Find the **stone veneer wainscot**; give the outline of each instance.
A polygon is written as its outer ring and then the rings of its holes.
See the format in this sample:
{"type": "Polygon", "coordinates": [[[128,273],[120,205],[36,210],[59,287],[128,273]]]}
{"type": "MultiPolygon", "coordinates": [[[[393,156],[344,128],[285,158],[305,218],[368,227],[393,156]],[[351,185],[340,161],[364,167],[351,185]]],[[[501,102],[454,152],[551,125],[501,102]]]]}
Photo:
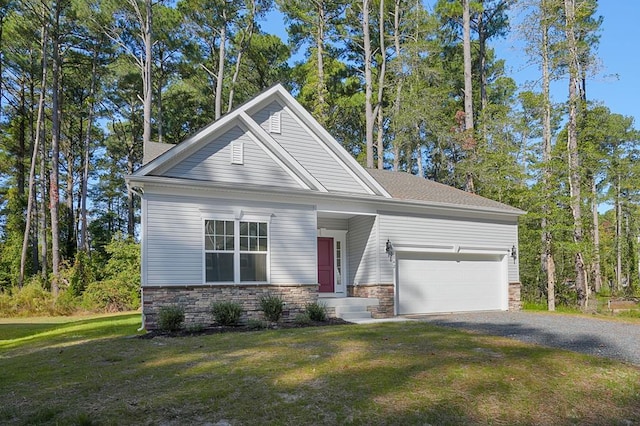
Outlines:
{"type": "Polygon", "coordinates": [[[394,288],[393,284],[375,284],[371,285],[358,285],[348,286],[348,296],[353,297],[376,298],[379,302],[379,306],[370,306],[367,310],[371,312],[373,318],[389,318],[394,316],[394,288]]]}
{"type": "Polygon", "coordinates": [[[289,285],[285,286],[267,285],[234,285],[162,287],[143,287],[143,312],[145,320],[145,328],[149,330],[157,328],[157,316],[161,307],[175,305],[184,307],[185,313],[185,325],[200,325],[205,326],[213,324],[214,320],[211,314],[211,306],[214,302],[227,301],[238,302],[241,306],[243,311],[240,322],[245,323],[250,319],[264,319],[263,313],[260,307],[260,299],[268,295],[277,296],[283,299],[285,303],[282,320],[286,322],[292,322],[298,314],[303,313],[306,305],[317,301],[317,293],[318,285],[289,285]]]}
{"type": "Polygon", "coordinates": [[[508,293],[509,291],[508,311],[517,311],[521,310],[522,306],[521,299],[521,282],[509,282],[509,288],[508,293]]]}

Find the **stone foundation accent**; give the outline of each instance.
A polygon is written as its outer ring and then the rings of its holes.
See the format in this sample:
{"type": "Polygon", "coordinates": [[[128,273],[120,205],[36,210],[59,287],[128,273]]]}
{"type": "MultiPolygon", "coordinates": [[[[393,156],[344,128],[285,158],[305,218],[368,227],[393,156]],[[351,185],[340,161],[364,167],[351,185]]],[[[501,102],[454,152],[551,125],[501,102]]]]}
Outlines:
{"type": "Polygon", "coordinates": [[[389,318],[394,317],[394,288],[393,284],[377,284],[375,285],[358,285],[348,286],[347,291],[348,297],[355,297],[376,298],[380,301],[378,306],[368,307],[367,310],[371,312],[373,318],[389,318]]]}
{"type": "Polygon", "coordinates": [[[161,287],[143,287],[143,311],[145,327],[148,331],[157,328],[157,315],[162,306],[176,305],[184,307],[185,313],[185,326],[195,325],[208,326],[214,323],[210,310],[212,303],[222,301],[233,301],[239,303],[242,307],[243,311],[240,322],[245,324],[249,319],[264,320],[263,313],[260,308],[260,300],[263,296],[270,295],[277,296],[283,299],[285,303],[282,319],[285,322],[292,322],[297,315],[304,312],[306,304],[316,302],[318,285],[294,285],[290,286],[262,285],[201,286],[161,287]]]}
{"type": "Polygon", "coordinates": [[[509,288],[508,293],[509,291],[508,307],[509,311],[517,311],[521,310],[522,306],[521,299],[521,282],[509,282],[509,288]]]}

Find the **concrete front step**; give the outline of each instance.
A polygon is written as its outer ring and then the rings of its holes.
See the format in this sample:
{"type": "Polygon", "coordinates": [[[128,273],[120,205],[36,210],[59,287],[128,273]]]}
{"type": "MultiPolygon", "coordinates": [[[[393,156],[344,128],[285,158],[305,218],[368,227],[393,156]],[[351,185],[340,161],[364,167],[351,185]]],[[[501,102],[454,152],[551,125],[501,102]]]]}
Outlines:
{"type": "Polygon", "coordinates": [[[343,319],[347,321],[355,322],[359,320],[368,320],[372,319],[371,313],[367,311],[362,311],[358,312],[351,312],[336,314],[337,317],[343,319]]]}
{"type": "Polygon", "coordinates": [[[379,305],[379,300],[375,298],[347,297],[345,298],[320,298],[319,302],[324,304],[329,308],[333,308],[336,317],[341,318],[348,321],[357,320],[372,319],[371,314],[367,309],[367,307],[379,305]]]}

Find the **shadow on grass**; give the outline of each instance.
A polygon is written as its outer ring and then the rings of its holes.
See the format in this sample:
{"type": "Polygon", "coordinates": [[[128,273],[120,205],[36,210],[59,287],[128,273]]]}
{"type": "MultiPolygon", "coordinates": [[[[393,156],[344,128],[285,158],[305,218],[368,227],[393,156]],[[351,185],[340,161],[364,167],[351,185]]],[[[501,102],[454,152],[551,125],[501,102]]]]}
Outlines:
{"type": "Polygon", "coordinates": [[[64,424],[83,419],[102,424],[188,424],[215,423],[223,419],[232,424],[552,424],[611,424],[640,421],[640,371],[614,362],[498,338],[465,333],[424,323],[402,323],[268,331],[180,338],[122,339],[132,327],[121,326],[118,338],[101,334],[107,329],[99,321],[88,324],[100,330],[85,333],[94,337],[62,350],[49,344],[38,352],[29,352],[30,343],[24,343],[25,352],[4,360],[6,369],[0,369],[0,394],[5,395],[1,404],[11,404],[12,410],[0,410],[0,422],[27,424],[34,418],[64,424]]]}
{"type": "Polygon", "coordinates": [[[45,323],[40,322],[34,323],[17,322],[0,324],[0,350],[17,348],[27,343],[31,344],[44,343],[48,345],[82,339],[91,339],[103,336],[103,337],[121,333],[125,331],[134,335],[135,329],[131,330],[132,326],[139,324],[140,314],[132,313],[133,314],[103,316],[98,318],[82,319],[72,318],[67,322],[45,323]]]}

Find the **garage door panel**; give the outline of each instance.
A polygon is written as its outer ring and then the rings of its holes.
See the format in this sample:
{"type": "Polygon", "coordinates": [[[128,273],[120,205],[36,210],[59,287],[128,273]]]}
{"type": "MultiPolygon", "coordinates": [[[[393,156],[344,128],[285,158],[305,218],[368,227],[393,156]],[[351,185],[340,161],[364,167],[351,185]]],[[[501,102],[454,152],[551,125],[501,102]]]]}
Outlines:
{"type": "Polygon", "coordinates": [[[502,309],[503,290],[500,258],[498,256],[474,255],[430,254],[411,253],[398,258],[398,288],[399,314],[490,310],[502,309]]]}

